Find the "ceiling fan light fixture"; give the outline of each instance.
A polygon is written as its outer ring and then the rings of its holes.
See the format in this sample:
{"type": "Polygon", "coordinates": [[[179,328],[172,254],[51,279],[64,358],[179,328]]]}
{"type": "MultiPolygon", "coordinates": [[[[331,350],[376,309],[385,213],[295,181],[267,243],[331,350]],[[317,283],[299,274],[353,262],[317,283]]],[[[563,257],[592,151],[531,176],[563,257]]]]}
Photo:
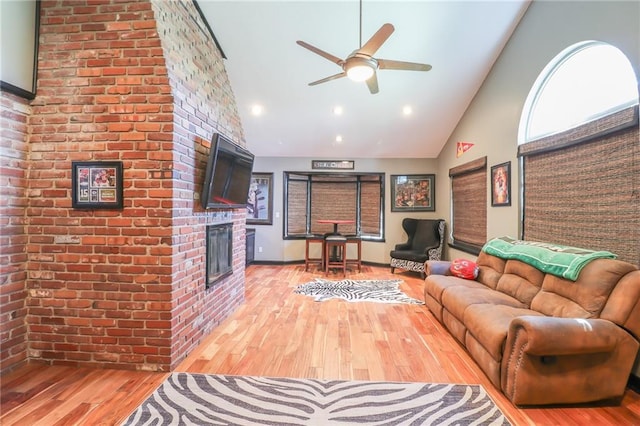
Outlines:
{"type": "Polygon", "coordinates": [[[360,23],[359,27],[360,33],[360,39],[359,48],[353,52],[344,60],[322,50],[301,40],[296,41],[297,44],[330,61],[341,67],[343,72],[309,83],[309,86],[313,86],[340,78],[347,77],[353,81],[360,82],[366,81],[368,87],[371,94],[378,93],[378,83],[376,74],[376,70],[381,69],[411,70],[418,71],[429,71],[431,66],[426,64],[384,59],[376,59],[374,55],[390,36],[394,32],[394,28],[392,24],[388,23],[383,24],[373,36],[364,44],[362,42],[362,0],[360,0],[360,23]]]}
{"type": "Polygon", "coordinates": [[[356,56],[349,57],[344,65],[344,70],[349,78],[354,81],[359,82],[365,81],[372,77],[378,64],[372,58],[368,58],[356,56]]]}
{"type": "Polygon", "coordinates": [[[368,65],[354,65],[356,66],[349,67],[346,72],[348,77],[352,80],[358,82],[366,81],[373,76],[374,72],[373,68],[368,65]]]}

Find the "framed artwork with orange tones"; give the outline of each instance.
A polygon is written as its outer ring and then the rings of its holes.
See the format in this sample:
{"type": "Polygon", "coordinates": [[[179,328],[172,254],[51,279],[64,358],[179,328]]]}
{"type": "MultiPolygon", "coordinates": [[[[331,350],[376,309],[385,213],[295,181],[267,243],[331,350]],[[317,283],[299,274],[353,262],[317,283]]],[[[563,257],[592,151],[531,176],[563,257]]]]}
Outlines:
{"type": "Polygon", "coordinates": [[[435,211],[435,174],[426,174],[424,175],[391,175],[391,212],[435,211]]]}
{"type": "Polygon", "coordinates": [[[491,206],[511,206],[511,161],[503,163],[491,167],[491,206]]]}

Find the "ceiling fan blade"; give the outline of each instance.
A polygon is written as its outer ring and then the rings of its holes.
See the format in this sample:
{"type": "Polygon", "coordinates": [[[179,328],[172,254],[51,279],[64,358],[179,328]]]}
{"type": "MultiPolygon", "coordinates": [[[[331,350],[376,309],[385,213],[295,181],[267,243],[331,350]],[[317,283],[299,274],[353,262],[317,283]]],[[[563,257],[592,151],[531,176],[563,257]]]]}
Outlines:
{"type": "Polygon", "coordinates": [[[389,37],[394,31],[393,24],[386,23],[357,51],[360,53],[367,54],[365,55],[373,56],[375,53],[389,37]]]}
{"type": "Polygon", "coordinates": [[[432,69],[432,65],[417,63],[400,61],[380,59],[376,59],[378,63],[378,68],[381,69],[407,70],[416,71],[428,71],[432,69]]]}
{"type": "Polygon", "coordinates": [[[344,64],[343,60],[339,58],[313,46],[303,41],[298,40],[296,43],[305,48],[335,63],[340,66],[344,64]]]}
{"type": "Polygon", "coordinates": [[[327,82],[333,80],[344,77],[346,76],[346,72],[342,72],[316,81],[309,83],[309,86],[312,86],[327,82]]]}
{"type": "Polygon", "coordinates": [[[376,73],[375,73],[367,80],[366,81],[367,85],[371,94],[375,94],[379,92],[377,77],[376,73]]]}

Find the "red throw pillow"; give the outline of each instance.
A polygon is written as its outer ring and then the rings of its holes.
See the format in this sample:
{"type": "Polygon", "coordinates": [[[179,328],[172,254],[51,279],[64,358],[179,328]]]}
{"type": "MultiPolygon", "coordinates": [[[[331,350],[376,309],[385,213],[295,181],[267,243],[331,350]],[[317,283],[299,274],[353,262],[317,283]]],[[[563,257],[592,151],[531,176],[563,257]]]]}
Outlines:
{"type": "Polygon", "coordinates": [[[476,263],[472,261],[464,259],[456,259],[451,262],[450,271],[454,276],[466,279],[473,279],[477,278],[479,269],[476,263]]]}

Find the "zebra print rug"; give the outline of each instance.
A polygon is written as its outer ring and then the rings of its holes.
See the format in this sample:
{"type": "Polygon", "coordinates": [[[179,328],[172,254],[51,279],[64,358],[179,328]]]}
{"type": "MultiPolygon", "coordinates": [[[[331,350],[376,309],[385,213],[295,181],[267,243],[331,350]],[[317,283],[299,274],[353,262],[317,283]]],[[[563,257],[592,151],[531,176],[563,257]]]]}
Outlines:
{"type": "Polygon", "coordinates": [[[379,425],[511,425],[481,385],[350,381],[278,378],[172,373],[169,378],[126,419],[123,425],[320,425],[379,425]]]}
{"type": "Polygon", "coordinates": [[[353,302],[366,301],[388,303],[423,304],[422,301],[412,298],[403,293],[399,288],[400,280],[352,280],[346,279],[339,281],[332,281],[318,278],[314,281],[298,286],[294,293],[310,296],[314,297],[316,301],[323,301],[334,298],[338,298],[353,302]]]}

